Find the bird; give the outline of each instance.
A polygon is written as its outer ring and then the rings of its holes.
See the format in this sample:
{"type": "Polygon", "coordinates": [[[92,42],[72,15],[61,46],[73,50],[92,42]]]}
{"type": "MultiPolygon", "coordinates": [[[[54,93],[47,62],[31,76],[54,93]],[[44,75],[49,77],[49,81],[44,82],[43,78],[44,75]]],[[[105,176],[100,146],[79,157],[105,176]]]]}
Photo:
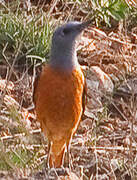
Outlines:
{"type": "Polygon", "coordinates": [[[76,52],[76,41],[79,36],[85,28],[86,28],[91,24],[91,20],[83,22],[71,21],[58,27],[54,32],[52,37],[51,48],[50,56],[49,61],[43,68],[41,73],[39,77],[34,85],[34,98],[35,110],[37,119],[40,123],[41,128],[44,134],[48,139],[49,143],[48,162],[49,167],[59,168],[63,166],[64,162],[64,158],[65,150],[70,151],[70,146],[72,138],[76,131],[79,125],[83,111],[82,103],[83,93],[84,95],[85,79],[84,74],[78,60],[76,52]]]}

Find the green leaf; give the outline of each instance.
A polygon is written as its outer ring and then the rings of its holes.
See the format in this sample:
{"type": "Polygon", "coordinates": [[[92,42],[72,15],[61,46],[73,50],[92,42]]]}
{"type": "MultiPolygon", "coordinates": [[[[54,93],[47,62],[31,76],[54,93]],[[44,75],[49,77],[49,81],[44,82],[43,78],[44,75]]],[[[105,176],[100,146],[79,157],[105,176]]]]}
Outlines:
{"type": "Polygon", "coordinates": [[[108,11],[112,17],[118,21],[124,18],[125,17],[124,13],[120,11],[116,11],[113,9],[109,9],[109,11],[108,11]]]}

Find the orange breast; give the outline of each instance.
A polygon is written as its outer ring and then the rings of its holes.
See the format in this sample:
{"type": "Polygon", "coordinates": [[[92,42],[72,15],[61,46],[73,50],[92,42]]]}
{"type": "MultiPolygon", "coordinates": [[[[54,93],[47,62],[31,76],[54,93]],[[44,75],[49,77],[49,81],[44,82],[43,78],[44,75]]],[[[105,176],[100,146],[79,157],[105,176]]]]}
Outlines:
{"type": "Polygon", "coordinates": [[[36,103],[36,111],[37,117],[41,124],[41,127],[48,138],[51,141],[61,140],[66,138],[66,139],[70,137],[74,133],[77,128],[78,125],[81,118],[82,110],[82,98],[84,82],[84,76],[82,72],[80,67],[74,70],[70,73],[58,71],[55,71],[55,69],[52,69],[48,64],[43,70],[43,71],[39,80],[35,95],[36,103]]]}

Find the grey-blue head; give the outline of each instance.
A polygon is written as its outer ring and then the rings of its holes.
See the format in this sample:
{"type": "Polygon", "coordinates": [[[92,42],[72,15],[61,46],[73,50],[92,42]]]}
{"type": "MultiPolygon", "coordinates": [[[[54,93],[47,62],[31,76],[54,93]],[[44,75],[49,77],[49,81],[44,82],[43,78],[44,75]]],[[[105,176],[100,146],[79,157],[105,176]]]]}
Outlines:
{"type": "Polygon", "coordinates": [[[51,54],[50,61],[50,65],[55,68],[61,69],[65,71],[70,71],[74,69],[78,64],[76,53],[75,41],[80,33],[90,24],[91,24],[91,21],[83,22],[83,23],[75,21],[74,22],[70,22],[57,28],[54,33],[52,39],[51,54]]]}

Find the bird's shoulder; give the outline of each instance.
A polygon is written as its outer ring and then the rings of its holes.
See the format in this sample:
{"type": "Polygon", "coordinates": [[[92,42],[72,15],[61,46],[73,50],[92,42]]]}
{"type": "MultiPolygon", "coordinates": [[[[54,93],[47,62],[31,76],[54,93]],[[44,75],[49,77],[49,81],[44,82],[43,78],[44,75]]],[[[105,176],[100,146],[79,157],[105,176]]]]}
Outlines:
{"type": "Polygon", "coordinates": [[[39,77],[39,80],[45,82],[46,84],[46,81],[55,81],[53,80],[57,81],[55,83],[59,80],[70,80],[81,79],[81,82],[83,85],[84,81],[84,74],[82,69],[80,65],[76,66],[72,71],[66,71],[65,69],[65,71],[61,69],[57,69],[52,67],[48,64],[44,66],[43,65],[42,71],[39,77]]]}

